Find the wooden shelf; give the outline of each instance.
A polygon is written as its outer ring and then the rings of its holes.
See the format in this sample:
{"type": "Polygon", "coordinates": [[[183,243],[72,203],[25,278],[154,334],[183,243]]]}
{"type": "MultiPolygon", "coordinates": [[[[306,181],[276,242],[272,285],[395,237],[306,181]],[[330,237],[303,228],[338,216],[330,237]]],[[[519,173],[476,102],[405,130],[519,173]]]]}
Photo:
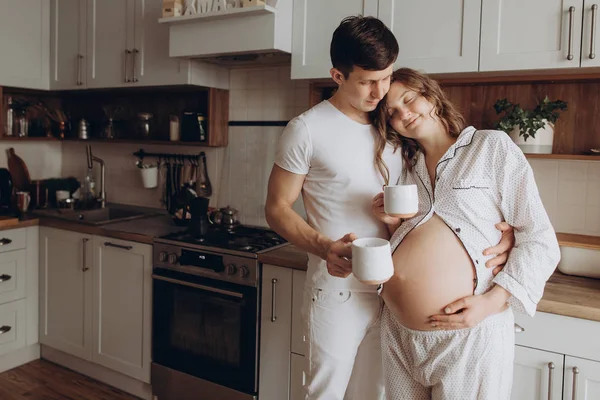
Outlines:
{"type": "Polygon", "coordinates": [[[161,18],[159,19],[159,23],[174,23],[208,20],[216,20],[232,18],[243,16],[256,15],[266,15],[275,13],[275,8],[267,5],[259,5],[250,7],[231,8],[224,11],[209,12],[184,16],[161,18]]]}
{"type": "Polygon", "coordinates": [[[575,154],[525,154],[527,158],[536,159],[547,159],[568,160],[592,161],[600,161],[600,156],[575,154]]]}
{"type": "Polygon", "coordinates": [[[79,142],[102,143],[130,143],[142,145],[160,144],[161,145],[186,146],[193,146],[210,147],[207,142],[170,141],[164,140],[125,139],[107,139],[93,138],[84,140],[76,138],[59,139],[52,137],[0,137],[0,142],[4,141],[17,142],[79,142]]]}

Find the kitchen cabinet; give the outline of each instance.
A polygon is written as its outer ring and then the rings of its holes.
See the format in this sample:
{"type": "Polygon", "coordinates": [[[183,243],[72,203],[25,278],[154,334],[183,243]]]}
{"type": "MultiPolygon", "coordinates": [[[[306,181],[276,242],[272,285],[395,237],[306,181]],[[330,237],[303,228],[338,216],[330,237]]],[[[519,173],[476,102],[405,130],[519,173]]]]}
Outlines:
{"type": "Polygon", "coordinates": [[[91,359],[91,343],[92,325],[91,314],[92,276],[90,272],[93,263],[92,250],[92,235],[44,227],[40,227],[40,304],[40,343],[87,360],[91,359]]]}
{"type": "Polygon", "coordinates": [[[0,373],[39,358],[38,314],[39,306],[38,271],[38,253],[39,231],[37,226],[33,227],[9,229],[0,232],[0,293],[0,373]]]}
{"type": "Polygon", "coordinates": [[[563,373],[564,355],[541,350],[533,349],[521,346],[515,346],[514,374],[511,400],[536,400],[559,399],[561,395],[563,379],[563,373]]]}
{"type": "Polygon", "coordinates": [[[305,383],[305,356],[292,353],[291,355],[290,374],[290,383],[289,400],[304,400],[305,397],[303,387],[305,383]]]}
{"type": "Polygon", "coordinates": [[[581,358],[567,356],[565,359],[565,370],[564,389],[563,400],[591,400],[600,399],[600,361],[592,361],[581,358]]]}
{"type": "Polygon", "coordinates": [[[399,55],[393,69],[404,67],[417,69],[427,73],[442,73],[478,71],[479,63],[479,40],[480,28],[481,0],[430,0],[422,1],[378,0],[378,16],[394,34],[399,44],[399,55]]]}
{"type": "Polygon", "coordinates": [[[52,55],[50,88],[55,90],[189,84],[226,89],[229,85],[229,74],[227,70],[220,67],[186,59],[169,58],[169,45],[168,26],[157,23],[162,13],[162,0],[52,0],[52,55]]]}
{"type": "Polygon", "coordinates": [[[262,271],[261,316],[260,325],[260,336],[259,391],[261,400],[281,400],[288,399],[289,393],[290,371],[290,340],[292,312],[292,269],[263,264],[262,271]]]}
{"type": "Polygon", "coordinates": [[[330,76],[331,63],[329,52],[331,38],[334,31],[345,17],[353,15],[377,16],[378,0],[293,0],[292,48],[292,60],[291,75],[292,79],[326,78],[330,76]]]}
{"type": "Polygon", "coordinates": [[[40,262],[41,314],[40,343],[144,382],[150,382],[151,289],[152,247],[148,245],[45,227],[40,229],[40,262]]]}
{"type": "Polygon", "coordinates": [[[48,90],[49,84],[49,60],[50,4],[45,0],[20,0],[18,1],[6,1],[0,2],[0,26],[3,33],[0,37],[0,54],[2,54],[2,66],[0,70],[0,86],[6,86],[48,90]]]}
{"type": "Polygon", "coordinates": [[[93,349],[91,358],[93,362],[145,382],[150,382],[151,345],[151,326],[152,248],[148,245],[98,236],[93,237],[93,265],[92,276],[93,288],[92,315],[93,349]]]}

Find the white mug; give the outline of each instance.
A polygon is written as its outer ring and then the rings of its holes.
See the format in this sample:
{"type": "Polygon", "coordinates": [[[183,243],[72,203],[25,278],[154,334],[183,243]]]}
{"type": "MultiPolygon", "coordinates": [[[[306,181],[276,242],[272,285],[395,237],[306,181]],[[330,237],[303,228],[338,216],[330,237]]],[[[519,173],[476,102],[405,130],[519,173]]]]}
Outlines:
{"type": "Polygon", "coordinates": [[[417,187],[414,183],[409,185],[390,185],[384,187],[384,210],[386,214],[396,217],[405,218],[409,218],[415,215],[418,211],[418,194],[417,187]]]}
{"type": "Polygon", "coordinates": [[[388,281],[392,276],[394,272],[394,268],[389,241],[379,238],[363,238],[352,241],[352,270],[355,277],[360,281],[366,284],[377,285],[388,281]]]}

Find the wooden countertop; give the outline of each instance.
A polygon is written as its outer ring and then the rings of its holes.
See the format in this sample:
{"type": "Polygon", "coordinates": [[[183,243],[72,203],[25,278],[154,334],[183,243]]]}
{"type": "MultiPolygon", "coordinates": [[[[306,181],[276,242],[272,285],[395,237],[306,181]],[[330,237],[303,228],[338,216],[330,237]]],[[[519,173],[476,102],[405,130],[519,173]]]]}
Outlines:
{"type": "Polygon", "coordinates": [[[600,236],[591,236],[574,234],[560,233],[556,234],[560,245],[572,247],[586,248],[589,249],[600,249],[600,236]]]}
{"type": "Polygon", "coordinates": [[[270,264],[295,269],[307,271],[308,256],[307,253],[294,245],[289,244],[274,250],[258,255],[259,262],[266,264],[270,264]]]}

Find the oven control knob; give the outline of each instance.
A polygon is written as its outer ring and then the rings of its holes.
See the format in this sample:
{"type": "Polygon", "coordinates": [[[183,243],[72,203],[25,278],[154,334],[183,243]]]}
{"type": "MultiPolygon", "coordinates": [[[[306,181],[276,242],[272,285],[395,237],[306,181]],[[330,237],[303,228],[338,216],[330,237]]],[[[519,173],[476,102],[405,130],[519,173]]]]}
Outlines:
{"type": "Polygon", "coordinates": [[[168,260],[169,264],[176,264],[177,260],[177,255],[174,253],[172,253],[168,255],[168,260]]]}
{"type": "Polygon", "coordinates": [[[245,266],[241,266],[239,269],[239,275],[243,278],[249,275],[249,271],[247,267],[245,266]]]}
{"type": "Polygon", "coordinates": [[[166,262],[168,257],[168,255],[165,251],[159,253],[159,261],[162,262],[166,262]]]}
{"type": "Polygon", "coordinates": [[[235,265],[234,264],[230,264],[226,266],[226,274],[229,275],[234,275],[236,273],[237,269],[235,265]]]}

